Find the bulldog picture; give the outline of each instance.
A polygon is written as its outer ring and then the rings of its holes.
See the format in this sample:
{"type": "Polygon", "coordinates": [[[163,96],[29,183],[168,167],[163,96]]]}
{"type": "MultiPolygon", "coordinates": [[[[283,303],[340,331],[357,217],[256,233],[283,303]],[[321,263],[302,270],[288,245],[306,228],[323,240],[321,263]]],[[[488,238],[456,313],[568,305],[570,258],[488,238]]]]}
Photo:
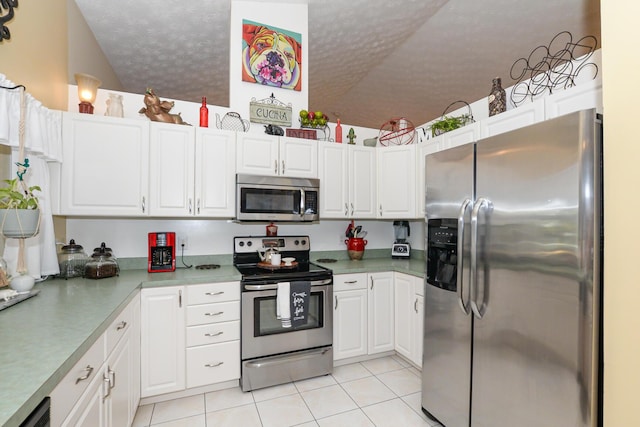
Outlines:
{"type": "Polygon", "coordinates": [[[262,25],[244,20],[243,25],[243,55],[242,59],[243,65],[242,77],[243,81],[301,91],[301,78],[302,50],[300,34],[262,25]]]}

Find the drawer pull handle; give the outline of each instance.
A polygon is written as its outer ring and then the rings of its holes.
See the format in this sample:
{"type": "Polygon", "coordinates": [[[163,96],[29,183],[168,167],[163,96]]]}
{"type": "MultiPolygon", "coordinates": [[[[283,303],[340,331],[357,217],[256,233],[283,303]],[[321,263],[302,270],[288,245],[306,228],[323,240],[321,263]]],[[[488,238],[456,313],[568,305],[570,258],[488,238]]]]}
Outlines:
{"type": "Polygon", "coordinates": [[[357,280],[352,280],[350,281],[346,281],[343,283],[348,284],[354,284],[358,282],[357,280]]]}
{"type": "Polygon", "coordinates": [[[220,332],[214,333],[215,334],[209,333],[203,334],[207,337],[216,337],[221,335],[225,332],[221,331],[220,332]]]}
{"type": "Polygon", "coordinates": [[[221,312],[213,313],[204,313],[205,316],[216,316],[221,315],[225,312],[223,311],[219,311],[221,312]]]}
{"type": "Polygon", "coordinates": [[[219,291],[217,292],[209,292],[205,293],[205,295],[210,296],[214,296],[221,295],[225,293],[224,291],[219,291]]]}
{"type": "Polygon", "coordinates": [[[84,369],[86,373],[82,376],[77,378],[75,383],[77,384],[81,381],[83,381],[89,378],[94,369],[92,366],[88,365],[86,365],[88,366],[84,369]]]}
{"type": "Polygon", "coordinates": [[[217,367],[222,365],[225,363],[223,362],[219,362],[216,364],[205,364],[204,366],[209,368],[213,367],[217,367]]]}
{"type": "Polygon", "coordinates": [[[121,330],[125,328],[126,328],[127,324],[127,322],[125,321],[123,321],[119,323],[116,329],[117,330],[121,330]]]}

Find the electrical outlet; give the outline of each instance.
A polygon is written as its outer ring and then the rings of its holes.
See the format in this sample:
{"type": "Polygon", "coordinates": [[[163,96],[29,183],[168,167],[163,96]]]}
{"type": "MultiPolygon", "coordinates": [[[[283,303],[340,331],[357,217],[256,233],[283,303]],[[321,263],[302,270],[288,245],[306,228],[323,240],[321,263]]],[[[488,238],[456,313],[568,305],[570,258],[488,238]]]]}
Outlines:
{"type": "Polygon", "coordinates": [[[179,248],[177,249],[184,250],[188,250],[188,240],[187,236],[180,236],[178,240],[179,244],[179,248]]]}

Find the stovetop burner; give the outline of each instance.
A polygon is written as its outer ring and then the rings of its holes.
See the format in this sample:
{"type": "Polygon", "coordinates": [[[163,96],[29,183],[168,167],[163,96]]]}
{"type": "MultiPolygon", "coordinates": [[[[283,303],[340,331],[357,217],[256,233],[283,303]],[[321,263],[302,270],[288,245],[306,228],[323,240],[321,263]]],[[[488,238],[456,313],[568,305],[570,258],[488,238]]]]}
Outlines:
{"type": "Polygon", "coordinates": [[[300,279],[320,279],[332,277],[332,271],[322,266],[309,262],[310,244],[308,236],[250,237],[234,237],[233,264],[242,275],[242,282],[255,282],[266,281],[273,282],[300,279]],[[294,257],[298,265],[294,267],[270,269],[261,268],[257,265],[261,260],[258,250],[266,247],[276,247],[283,257],[294,257]]]}
{"type": "Polygon", "coordinates": [[[197,269],[205,270],[214,269],[220,268],[220,265],[216,264],[204,264],[202,265],[197,265],[196,268],[197,269]]]}

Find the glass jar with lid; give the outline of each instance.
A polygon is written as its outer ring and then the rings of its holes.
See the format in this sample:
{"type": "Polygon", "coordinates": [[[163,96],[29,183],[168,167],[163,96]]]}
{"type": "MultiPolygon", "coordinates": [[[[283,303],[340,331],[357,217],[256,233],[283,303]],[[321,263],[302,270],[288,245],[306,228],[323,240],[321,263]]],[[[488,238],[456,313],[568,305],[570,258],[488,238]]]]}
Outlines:
{"type": "Polygon", "coordinates": [[[62,246],[61,250],[58,254],[58,259],[60,271],[59,277],[66,279],[76,277],[83,277],[85,266],[89,259],[84,251],[82,246],[76,243],[74,239],[70,239],[69,244],[62,246]]]}
{"type": "Polygon", "coordinates": [[[85,266],[84,273],[84,278],[99,279],[117,276],[119,273],[119,268],[117,262],[109,250],[108,249],[103,241],[100,248],[96,248],[90,259],[85,266]]]}

